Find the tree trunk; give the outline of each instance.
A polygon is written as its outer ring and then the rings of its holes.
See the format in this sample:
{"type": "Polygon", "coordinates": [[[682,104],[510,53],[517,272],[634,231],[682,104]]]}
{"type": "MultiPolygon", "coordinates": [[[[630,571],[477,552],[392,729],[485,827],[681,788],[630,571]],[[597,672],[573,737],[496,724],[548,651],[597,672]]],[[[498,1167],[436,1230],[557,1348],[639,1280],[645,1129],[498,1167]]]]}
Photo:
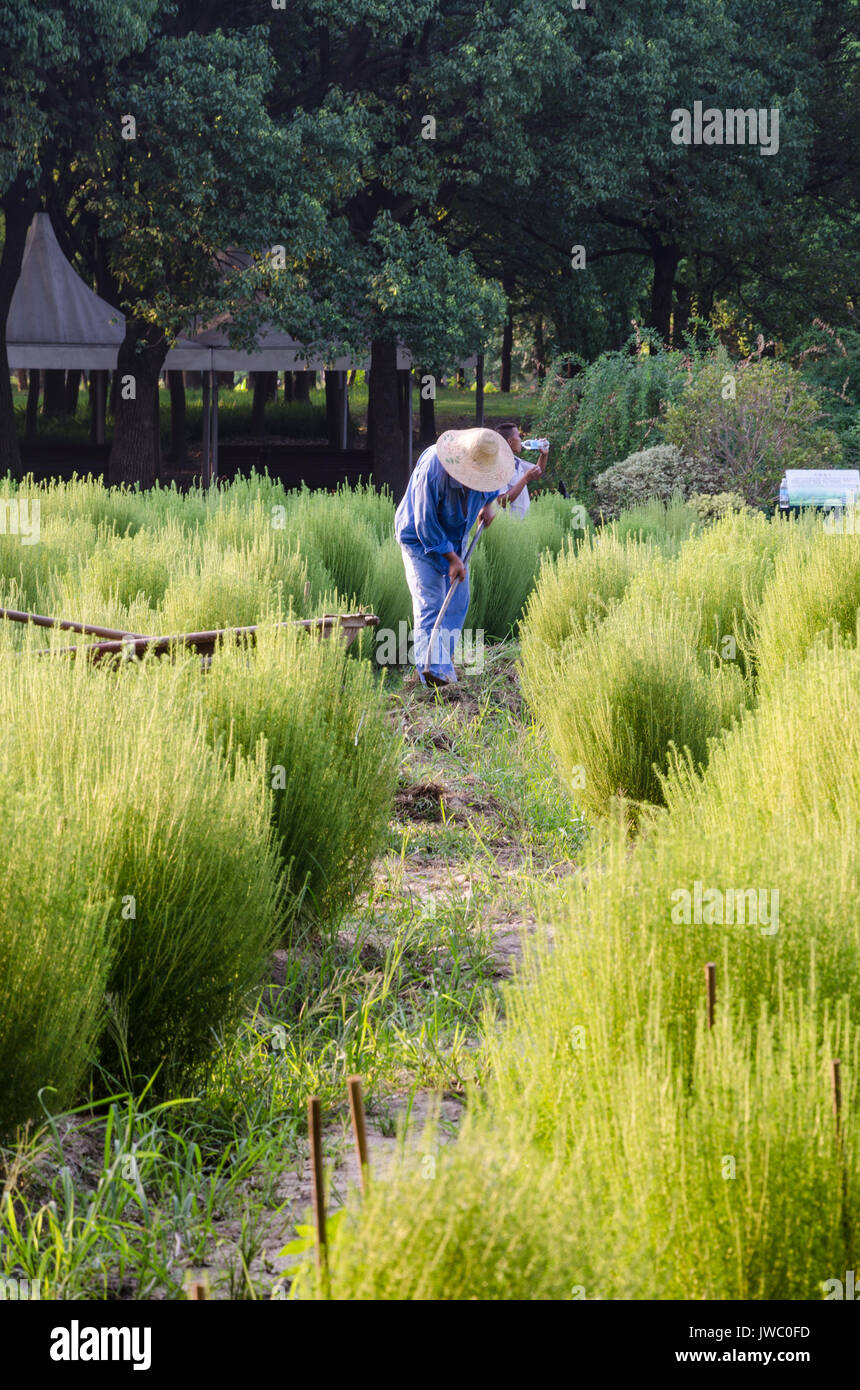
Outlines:
{"type": "Polygon", "coordinates": [[[36,439],[38,427],[38,411],[41,387],[41,372],[37,369],[30,369],[28,374],[29,378],[25,423],[25,438],[29,443],[36,439]]]}
{"type": "Polygon", "coordinates": [[[509,393],[511,389],[513,333],[513,311],[509,302],[507,315],[503,331],[501,355],[500,381],[499,388],[501,393],[509,393]]]}
{"type": "Polygon", "coordinates": [[[153,412],[153,425],[155,436],[155,479],[157,480],[161,477],[162,465],[161,413],[161,397],[160,388],[163,371],[160,367],[155,383],[152,402],[153,412]]]}
{"type": "Polygon", "coordinates": [[[324,380],[326,403],[326,419],[328,443],[331,448],[340,448],[341,438],[344,387],[342,373],[334,371],[325,371],[324,380]]]}
{"type": "Polygon", "coordinates": [[[33,214],[38,204],[38,192],[27,188],[24,176],[19,173],[0,201],[5,220],[5,235],[0,263],[0,477],[8,472],[16,479],[20,477],[21,462],[7,351],[7,322],[13,296],[19,277],[28,228],[33,214]]]}
{"type": "Polygon", "coordinates": [[[47,417],[58,417],[65,415],[65,371],[61,369],[45,369],[42,374],[42,414],[47,417]]]}
{"type": "Polygon", "coordinates": [[[408,461],[409,444],[412,431],[412,413],[410,408],[411,402],[411,369],[398,369],[398,382],[400,413],[400,426],[408,461]]]}
{"type": "Polygon", "coordinates": [[[89,441],[94,444],[99,443],[99,438],[104,439],[105,416],[107,400],[109,374],[107,370],[90,370],[89,393],[90,421],[89,441]],[[99,389],[101,389],[101,408],[99,402],[99,389]]]}
{"type": "Polygon", "coordinates": [[[476,426],[483,426],[484,422],[484,357],[482,353],[477,356],[476,369],[475,421],[476,426]]]}
{"type": "Polygon", "coordinates": [[[119,349],[116,377],[118,383],[129,377],[134,378],[134,398],[125,399],[126,389],[121,386],[117,393],[114,420],[113,442],[108,467],[108,476],[111,483],[139,484],[143,488],[151,487],[157,478],[160,464],[160,440],[157,422],[158,381],[168,350],[166,335],[154,325],[127,318],[125,338],[119,349]],[[136,351],[137,340],[143,340],[145,345],[141,351],[136,351]]]}
{"type": "Polygon", "coordinates": [[[716,286],[712,284],[697,287],[697,295],[698,317],[707,322],[709,321],[712,313],[716,290],[716,286]]]}
{"type": "Polygon", "coordinates": [[[98,372],[94,369],[90,369],[89,373],[88,388],[89,418],[89,443],[97,443],[97,428],[98,424],[97,417],[98,404],[97,389],[98,372]]]}
{"type": "Polygon", "coordinates": [[[373,340],[371,353],[370,420],[369,432],[371,448],[373,452],[373,477],[378,486],[388,485],[397,501],[402,497],[408,483],[408,461],[400,421],[400,407],[396,343],[373,340]]]}
{"type": "Polygon", "coordinates": [[[308,371],[299,371],[294,373],[294,401],[306,404],[310,403],[310,392],[316,383],[316,373],[308,371]]]}
{"type": "Polygon", "coordinates": [[[171,463],[180,467],[185,466],[187,455],[186,424],[186,397],[182,371],[169,370],[168,375],[168,383],[170,394],[170,413],[171,431],[169,457],[171,463]]]}
{"type": "Polygon", "coordinates": [[[435,416],[435,398],[431,396],[425,400],[421,383],[422,379],[432,374],[422,370],[418,375],[419,415],[419,445],[427,445],[436,441],[437,431],[435,416]]]}
{"type": "Polygon", "coordinates": [[[266,431],[265,414],[265,408],[270,392],[269,373],[255,372],[251,374],[253,390],[252,419],[251,429],[254,437],[263,437],[266,431]]]}
{"type": "Polygon", "coordinates": [[[81,369],[71,369],[66,373],[65,396],[65,413],[69,418],[74,418],[77,412],[82,373],[81,369]]]}
{"type": "Polygon", "coordinates": [[[546,375],[546,363],[545,359],[546,351],[544,335],[544,326],[542,317],[536,321],[535,330],[535,346],[534,351],[538,380],[543,381],[546,375]]]}
{"type": "Polygon", "coordinates": [[[670,334],[670,321],[676,271],[681,258],[680,250],[677,246],[660,244],[653,247],[653,259],[654,267],[649,325],[657,331],[664,343],[668,343],[670,334]]]}
{"type": "Polygon", "coordinates": [[[284,371],[284,400],[285,404],[290,404],[293,400],[294,396],[293,371],[284,371]]]}

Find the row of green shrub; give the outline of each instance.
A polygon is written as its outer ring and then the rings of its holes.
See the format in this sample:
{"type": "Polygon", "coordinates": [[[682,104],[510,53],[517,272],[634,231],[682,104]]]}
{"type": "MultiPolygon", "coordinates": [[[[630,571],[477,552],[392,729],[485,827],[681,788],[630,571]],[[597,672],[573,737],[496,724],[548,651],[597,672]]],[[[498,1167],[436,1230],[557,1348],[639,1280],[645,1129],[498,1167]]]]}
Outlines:
{"type": "Polygon", "coordinates": [[[3,624],[0,682],[8,729],[0,747],[0,795],[5,829],[0,904],[0,1038],[6,1078],[0,1101],[0,1134],[40,1113],[40,1089],[50,1110],[73,1099],[94,1061],[119,1080],[147,1079],[160,1067],[159,1089],[168,1093],[191,1081],[221,1032],[234,1024],[265,977],[265,962],[276,944],[290,939],[300,916],[330,925],[366,877],[384,836],[400,756],[384,717],[384,688],[368,664],[350,661],[338,640],[322,641],[291,628],[262,631],[255,648],[230,644],[215,652],[207,672],[194,656],[97,666],[32,651],[46,642],[44,632],[28,632],[16,646],[3,624]]]}
{"type": "MultiPolygon", "coordinates": [[[[51,1106],[70,1100],[95,1056],[111,1075],[148,1076],[160,1066],[165,1090],[176,1089],[206,1057],[217,1031],[230,1027],[261,977],[267,953],[301,915],[329,925],[365,880],[386,828],[397,763],[396,745],[384,725],[381,686],[372,664],[348,660],[342,647],[271,626],[274,621],[364,604],[390,629],[412,616],[389,499],[368,488],[289,494],[267,478],[254,478],[214,492],[108,490],[89,480],[19,491],[40,504],[39,543],[29,546],[9,526],[0,539],[1,604],[149,634],[266,623],[254,650],[226,644],[204,674],[194,657],[101,667],[35,653],[85,639],[4,623],[0,681],[13,735],[4,742],[3,802],[9,824],[8,888],[0,914],[0,981],[17,1004],[4,1017],[2,1039],[18,1078],[0,1108],[0,1131],[38,1113],[37,1091],[49,1085],[51,1106]],[[30,876],[15,878],[14,866],[28,860],[27,844],[39,844],[30,876]]],[[[504,635],[520,612],[544,552],[560,549],[574,513],[561,497],[548,497],[520,525],[503,515],[485,537],[473,570],[473,624],[504,635]]]]}
{"type": "MultiPolygon", "coordinates": [[[[641,509],[646,516],[662,511],[668,525],[663,534],[646,526],[634,533],[613,523],[578,547],[567,546],[554,561],[546,564],[529,602],[522,637],[523,684],[533,709],[545,724],[562,777],[591,815],[604,814],[616,794],[632,802],[662,802],[661,776],[667,771],[673,745],[690,748],[697,763],[706,762],[708,742],[757,699],[757,691],[779,686],[785,669],[834,632],[854,641],[860,599],[860,536],[829,534],[813,516],[790,522],[749,511],[731,513],[699,530],[683,503],[641,509]],[[686,512],[689,535],[678,542],[676,514],[686,512]]],[[[625,513],[620,521],[628,526],[635,513],[625,513]]]]}
{"type": "MultiPolygon", "coordinates": [[[[610,815],[592,833],[590,859],[548,903],[550,941],[538,937],[504,1003],[504,1025],[487,1020],[491,1083],[469,1108],[456,1142],[441,1145],[435,1132],[342,1218],[331,1251],[331,1294],[338,1298],[505,1299],[817,1299],[860,1258],[860,1129],[857,1113],[860,1048],[860,875],[855,848],[860,807],[860,655],[856,643],[860,553],[857,538],[747,515],[730,517],[674,547],[620,540],[610,527],[574,556],[567,552],[542,576],[525,625],[524,667],[535,714],[546,723],[567,776],[577,762],[596,783],[590,808],[606,811],[615,788],[664,803],[643,807],[633,844],[625,815],[610,815]],[[711,622],[746,653],[747,667],[711,648],[711,622]],[[716,1025],[707,1029],[705,964],[717,966],[716,1025]],[[841,1059],[842,1111],[835,1122],[831,1078],[832,1059],[841,1059]],[[660,776],[646,765],[649,739],[660,776]],[[742,702],[750,707],[725,728],[742,702]],[[540,663],[559,665],[543,678],[540,663]]],[[[314,1293],[310,1270],[295,1291],[314,1293]]]]}
{"type": "MultiPolygon", "coordinates": [[[[90,479],[37,487],[20,484],[18,495],[40,505],[39,544],[23,545],[20,535],[0,534],[0,605],[62,616],[150,635],[250,624],[290,615],[307,616],[361,606],[378,614],[381,628],[397,632],[400,622],[410,623],[412,611],[401,554],[394,536],[394,506],[390,497],[369,487],[341,488],[335,493],[286,490],[266,476],[257,475],[211,492],[154,488],[150,493],[106,488],[90,479]]],[[[472,565],[472,602],[466,625],[504,638],[517,621],[546,551],[556,554],[574,526],[588,525],[584,512],[555,493],[536,498],[525,521],[500,515],[476,548],[472,565]]]]}

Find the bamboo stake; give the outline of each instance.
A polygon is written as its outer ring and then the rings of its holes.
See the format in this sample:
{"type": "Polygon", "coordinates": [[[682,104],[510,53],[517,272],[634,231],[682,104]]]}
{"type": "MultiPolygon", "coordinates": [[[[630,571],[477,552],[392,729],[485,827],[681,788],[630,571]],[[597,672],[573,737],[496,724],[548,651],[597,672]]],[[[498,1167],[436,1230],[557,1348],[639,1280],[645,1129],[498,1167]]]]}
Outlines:
{"type": "Polygon", "coordinates": [[[348,1088],[354,1140],[358,1159],[362,1194],[366,1193],[369,1174],[369,1164],[365,1114],[360,1076],[355,1075],[348,1077],[348,1088]]]}
{"type": "Polygon", "coordinates": [[[841,1063],[839,1059],[833,1059],[831,1062],[831,1072],[834,1114],[837,1132],[838,1134],[840,1130],[841,1116],[841,1063]]]}
{"type": "Polygon", "coordinates": [[[316,1251],[317,1257],[317,1267],[323,1282],[324,1289],[327,1293],[327,1241],[323,1158],[322,1154],[321,1113],[319,1098],[313,1096],[308,1098],[308,1128],[309,1134],[313,1208],[317,1239],[316,1251]]]}
{"type": "MultiPolygon", "coordinates": [[[[152,637],[130,634],[88,645],[41,651],[36,655],[76,655],[80,652],[94,662],[112,655],[142,656],[147,650],[157,656],[169,653],[174,646],[184,646],[205,654],[211,654],[221,639],[231,638],[236,641],[246,638],[252,643],[256,641],[258,625],[243,627],[211,630],[194,633],[152,637]]],[[[337,631],[347,647],[362,628],[378,626],[378,615],[344,615],[327,615],[313,619],[296,620],[274,624],[275,628],[297,627],[309,631],[319,631],[324,638],[337,631]]]]}
{"type": "Polygon", "coordinates": [[[715,963],[707,963],[705,967],[706,984],[707,992],[707,1026],[709,1030],[713,1029],[715,1018],[716,990],[716,967],[715,963]]]}
{"type": "Polygon", "coordinates": [[[841,1084],[841,1060],[832,1058],[831,1069],[832,1093],[838,1156],[840,1169],[841,1221],[843,1236],[847,1248],[851,1248],[852,1240],[851,1218],[848,1200],[848,1177],[845,1159],[844,1137],[841,1128],[842,1089],[841,1084]]]}
{"type": "Polygon", "coordinates": [[[70,620],[57,619],[52,617],[24,611],[4,609],[0,608],[0,619],[32,624],[38,626],[63,630],[109,639],[142,638],[142,634],[127,632],[97,625],[80,623],[70,620]]]}

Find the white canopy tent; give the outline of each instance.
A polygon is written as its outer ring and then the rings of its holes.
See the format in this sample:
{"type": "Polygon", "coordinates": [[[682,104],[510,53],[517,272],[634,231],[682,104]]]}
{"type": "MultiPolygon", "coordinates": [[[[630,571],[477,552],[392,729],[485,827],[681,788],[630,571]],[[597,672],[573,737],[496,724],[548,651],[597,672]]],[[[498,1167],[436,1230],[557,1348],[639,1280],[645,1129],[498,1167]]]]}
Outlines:
{"type": "Polygon", "coordinates": [[[15,289],[7,322],[7,348],[10,368],[59,369],[79,368],[112,369],[116,367],[117,353],[125,332],[124,316],[86,285],[62,252],[47,213],[38,212],[28,229],[20,276],[15,289]]]}
{"type": "MultiPolygon", "coordinates": [[[[125,316],[88,287],[62,252],[47,212],[36,212],[28,230],[20,275],[14,292],[7,322],[7,350],[10,369],[53,370],[86,369],[101,372],[116,369],[118,352],[125,335],[125,316]]],[[[98,442],[103,444],[104,377],[96,378],[98,442]]]]}
{"type": "MultiPolygon", "coordinates": [[[[115,369],[118,350],[124,336],[124,316],[89,288],[74,269],[59,247],[48,213],[35,213],[27,234],[21,270],[7,321],[7,350],[10,369],[87,369],[101,371],[115,369]]],[[[98,442],[103,443],[104,377],[96,377],[98,442]]]]}

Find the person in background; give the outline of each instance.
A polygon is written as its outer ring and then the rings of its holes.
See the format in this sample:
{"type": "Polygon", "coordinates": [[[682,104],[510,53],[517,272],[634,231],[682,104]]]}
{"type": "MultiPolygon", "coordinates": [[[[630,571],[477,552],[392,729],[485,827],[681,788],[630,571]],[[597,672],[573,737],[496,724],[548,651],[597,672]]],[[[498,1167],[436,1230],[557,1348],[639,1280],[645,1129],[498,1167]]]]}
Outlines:
{"type": "Polygon", "coordinates": [[[469,604],[469,574],[462,558],[464,545],[474,523],[479,520],[489,526],[495,510],[494,501],[505,487],[516,463],[511,450],[499,434],[487,428],[447,431],[419,457],[395,516],[395,535],[401,547],[407,579],[413,603],[414,660],[421,683],[437,686],[456,686],[457,680],[451,654],[462,627],[469,604]],[[429,639],[450,586],[457,580],[456,587],[428,660],[429,639]]]}
{"type": "Polygon", "coordinates": [[[535,464],[530,464],[522,458],[523,442],[517,422],[507,421],[496,426],[496,430],[505,440],[515,457],[515,470],[508,484],[507,490],[499,499],[499,505],[507,507],[512,516],[523,519],[529,510],[530,502],[528,490],[528,483],[542,476],[548,457],[546,452],[541,452],[535,464]]]}

